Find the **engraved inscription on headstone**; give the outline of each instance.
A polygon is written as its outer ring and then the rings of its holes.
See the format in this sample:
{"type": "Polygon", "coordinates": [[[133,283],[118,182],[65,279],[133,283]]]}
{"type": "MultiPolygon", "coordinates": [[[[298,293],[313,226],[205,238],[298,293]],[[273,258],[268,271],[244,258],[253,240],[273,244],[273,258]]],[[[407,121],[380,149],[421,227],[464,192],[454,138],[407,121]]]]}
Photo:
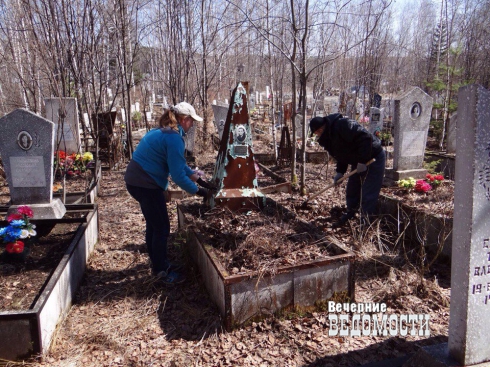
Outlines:
{"type": "Polygon", "coordinates": [[[402,147],[403,155],[408,157],[415,156],[419,156],[424,154],[425,131],[408,131],[403,135],[402,140],[402,147]]]}
{"type": "Polygon", "coordinates": [[[490,361],[490,346],[488,342],[488,331],[490,327],[490,319],[488,315],[490,311],[490,227],[487,220],[490,215],[490,197],[489,193],[490,183],[490,122],[488,118],[490,114],[490,92],[479,85],[469,85],[459,89],[458,98],[458,119],[464,123],[464,128],[458,129],[454,202],[453,237],[451,273],[451,297],[448,348],[449,354],[461,365],[468,366],[490,361]]]}
{"type": "Polygon", "coordinates": [[[234,155],[237,156],[247,156],[248,152],[248,146],[246,145],[234,145],[233,147],[234,155]]]}
{"type": "Polygon", "coordinates": [[[10,164],[13,187],[46,187],[46,180],[44,172],[44,160],[42,156],[36,156],[22,157],[10,156],[10,164]]]}
{"type": "Polygon", "coordinates": [[[28,150],[32,147],[33,141],[32,137],[29,133],[29,132],[23,130],[19,133],[17,138],[17,142],[20,148],[27,151],[28,150]]]}

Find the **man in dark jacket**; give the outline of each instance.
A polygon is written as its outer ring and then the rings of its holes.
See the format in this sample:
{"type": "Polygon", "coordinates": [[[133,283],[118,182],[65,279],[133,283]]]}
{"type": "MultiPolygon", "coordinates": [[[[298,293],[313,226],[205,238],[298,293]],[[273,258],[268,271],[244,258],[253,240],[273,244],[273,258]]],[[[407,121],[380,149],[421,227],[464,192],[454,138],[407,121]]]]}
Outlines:
{"type": "Polygon", "coordinates": [[[317,135],[319,144],[337,161],[336,172],[334,179],[335,184],[345,174],[349,165],[358,172],[349,178],[346,191],[346,200],[347,212],[343,214],[338,222],[334,223],[334,227],[341,226],[354,216],[360,206],[363,218],[369,220],[369,217],[376,213],[377,202],[383,181],[385,165],[385,153],[378,138],[374,136],[355,121],[344,117],[340,114],[332,114],[325,117],[315,117],[310,122],[311,135],[317,135]],[[366,165],[372,158],[376,159],[371,165],[366,165]]]}

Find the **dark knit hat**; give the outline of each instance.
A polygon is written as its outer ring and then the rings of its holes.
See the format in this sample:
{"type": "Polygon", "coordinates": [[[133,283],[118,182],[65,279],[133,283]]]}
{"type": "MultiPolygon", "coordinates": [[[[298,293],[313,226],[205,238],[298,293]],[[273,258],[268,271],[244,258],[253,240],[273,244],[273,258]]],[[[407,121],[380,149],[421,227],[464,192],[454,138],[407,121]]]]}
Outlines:
{"type": "Polygon", "coordinates": [[[322,117],[316,117],[312,119],[311,120],[309,125],[310,127],[310,136],[313,136],[314,132],[323,126],[326,125],[326,120],[322,117]]]}

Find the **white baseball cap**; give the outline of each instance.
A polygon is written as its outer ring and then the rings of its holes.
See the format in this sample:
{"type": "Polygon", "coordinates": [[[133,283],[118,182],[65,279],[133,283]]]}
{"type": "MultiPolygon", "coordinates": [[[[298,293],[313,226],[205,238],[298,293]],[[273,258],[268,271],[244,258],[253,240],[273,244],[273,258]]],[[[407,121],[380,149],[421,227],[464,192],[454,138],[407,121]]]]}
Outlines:
{"type": "Polygon", "coordinates": [[[203,121],[203,118],[197,115],[195,110],[193,106],[186,102],[181,102],[172,107],[172,109],[175,113],[183,115],[187,115],[191,117],[192,119],[196,121],[201,122],[203,121]]]}

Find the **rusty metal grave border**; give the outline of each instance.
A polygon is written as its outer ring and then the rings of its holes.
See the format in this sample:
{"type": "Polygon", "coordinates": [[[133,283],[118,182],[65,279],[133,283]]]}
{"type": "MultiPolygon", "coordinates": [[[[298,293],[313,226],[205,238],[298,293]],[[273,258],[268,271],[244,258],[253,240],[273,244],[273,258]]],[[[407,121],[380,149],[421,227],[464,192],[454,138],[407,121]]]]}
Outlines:
{"type": "MultiPolygon", "coordinates": [[[[256,271],[241,275],[230,275],[219,261],[212,246],[207,244],[203,234],[198,232],[192,224],[188,228],[185,219],[185,209],[180,204],[177,208],[179,228],[186,230],[187,234],[187,247],[192,260],[196,263],[211,298],[218,308],[224,320],[224,326],[228,331],[243,324],[248,321],[279,312],[297,308],[304,309],[312,309],[316,306],[340,295],[347,296],[349,301],[354,301],[355,291],[354,279],[355,265],[355,255],[346,248],[330,243],[337,255],[292,266],[280,266],[274,276],[260,274],[256,271]]],[[[314,226],[295,218],[309,226],[314,226]]]]}
{"type": "MultiPolygon", "coordinates": [[[[6,311],[0,312],[0,339],[6,342],[0,344],[0,358],[13,361],[27,358],[33,355],[46,353],[50,345],[56,328],[66,315],[71,307],[73,299],[84,274],[87,261],[98,240],[99,221],[97,204],[81,204],[77,205],[66,205],[67,213],[87,213],[83,218],[68,218],[49,221],[59,223],[75,223],[80,222],[78,229],[58,265],[51,273],[34,303],[29,309],[25,310],[6,311]]],[[[0,207],[0,213],[6,214],[8,207],[0,207]]]]}

